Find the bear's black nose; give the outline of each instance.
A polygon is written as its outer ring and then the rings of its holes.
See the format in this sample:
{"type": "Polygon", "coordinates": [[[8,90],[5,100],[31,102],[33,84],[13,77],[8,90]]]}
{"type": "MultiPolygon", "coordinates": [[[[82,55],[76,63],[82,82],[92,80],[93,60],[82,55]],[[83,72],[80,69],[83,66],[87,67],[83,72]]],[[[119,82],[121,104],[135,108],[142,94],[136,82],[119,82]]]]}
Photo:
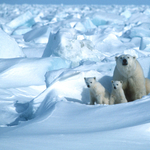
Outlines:
{"type": "Polygon", "coordinates": [[[114,88],[115,89],[116,89],[115,85],[114,88]]]}
{"type": "Polygon", "coordinates": [[[87,85],[88,88],[90,88],[90,85],[87,85]]]}
{"type": "Polygon", "coordinates": [[[128,63],[126,59],[123,59],[122,65],[127,65],[128,63]]]}

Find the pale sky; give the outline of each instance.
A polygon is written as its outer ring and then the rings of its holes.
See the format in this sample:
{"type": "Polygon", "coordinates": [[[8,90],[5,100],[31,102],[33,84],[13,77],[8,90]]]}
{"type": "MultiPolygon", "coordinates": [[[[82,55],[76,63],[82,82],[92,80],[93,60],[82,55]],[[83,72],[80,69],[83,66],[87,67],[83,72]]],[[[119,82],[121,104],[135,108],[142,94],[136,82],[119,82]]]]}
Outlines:
{"type": "Polygon", "coordinates": [[[25,4],[23,3],[30,4],[64,4],[68,5],[81,4],[90,4],[88,5],[92,4],[107,5],[117,4],[120,5],[132,5],[130,4],[139,5],[150,5],[150,0],[0,0],[0,4],[4,3],[9,4],[25,4]]]}

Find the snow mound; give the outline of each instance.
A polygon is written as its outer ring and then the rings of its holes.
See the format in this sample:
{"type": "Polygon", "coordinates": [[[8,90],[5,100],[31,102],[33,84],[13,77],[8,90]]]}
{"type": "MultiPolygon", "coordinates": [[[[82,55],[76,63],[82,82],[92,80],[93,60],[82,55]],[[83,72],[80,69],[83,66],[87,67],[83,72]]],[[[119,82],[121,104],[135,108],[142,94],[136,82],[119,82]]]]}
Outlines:
{"type": "Polygon", "coordinates": [[[3,31],[0,29],[0,58],[14,58],[21,57],[25,57],[25,56],[21,49],[16,42],[15,39],[14,39],[9,36],[3,31]]]}
{"type": "Polygon", "coordinates": [[[48,58],[37,58],[28,59],[30,58],[16,59],[10,59],[0,60],[1,65],[0,68],[0,79],[1,85],[0,83],[0,88],[9,88],[22,87],[38,85],[43,85],[45,84],[45,80],[44,76],[46,72],[63,68],[68,68],[70,65],[70,63],[63,59],[58,57],[50,57],[48,58]],[[13,80],[16,78],[18,80],[13,80]]]}
{"type": "Polygon", "coordinates": [[[91,60],[98,61],[103,59],[104,57],[102,53],[95,49],[91,41],[87,40],[88,39],[78,40],[77,38],[77,34],[76,30],[72,29],[62,28],[64,29],[60,29],[56,34],[50,34],[49,41],[47,45],[45,51],[44,49],[43,57],[47,57],[52,55],[61,57],[72,62],[72,66],[78,66],[80,61],[83,60],[91,60]]]}

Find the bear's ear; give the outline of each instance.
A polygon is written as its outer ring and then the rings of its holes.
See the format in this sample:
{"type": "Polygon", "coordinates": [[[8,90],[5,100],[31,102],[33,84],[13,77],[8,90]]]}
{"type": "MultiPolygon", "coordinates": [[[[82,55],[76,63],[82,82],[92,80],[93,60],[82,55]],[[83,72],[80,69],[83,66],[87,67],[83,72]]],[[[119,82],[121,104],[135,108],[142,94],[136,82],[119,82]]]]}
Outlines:
{"type": "Polygon", "coordinates": [[[96,77],[94,77],[94,80],[96,80],[96,77]]]}
{"type": "Polygon", "coordinates": [[[112,83],[115,81],[111,80],[112,83]]]}
{"type": "Polygon", "coordinates": [[[123,83],[122,79],[120,82],[123,84],[123,83]]]}
{"type": "Polygon", "coordinates": [[[119,58],[116,56],[115,59],[116,60],[119,58]]]}
{"type": "Polygon", "coordinates": [[[133,59],[136,59],[136,56],[133,56],[133,59]]]}

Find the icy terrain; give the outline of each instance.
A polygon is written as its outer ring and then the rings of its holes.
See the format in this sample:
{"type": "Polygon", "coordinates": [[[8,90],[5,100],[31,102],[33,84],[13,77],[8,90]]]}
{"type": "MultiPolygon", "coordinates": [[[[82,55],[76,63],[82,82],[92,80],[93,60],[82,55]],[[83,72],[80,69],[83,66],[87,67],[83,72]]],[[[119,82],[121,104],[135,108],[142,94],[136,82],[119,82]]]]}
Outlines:
{"type": "Polygon", "coordinates": [[[84,77],[95,77],[110,93],[111,89],[111,81],[115,65],[115,56],[122,54],[126,54],[135,55],[143,68],[144,75],[150,79],[150,6],[119,6],[115,5],[111,6],[102,6],[94,5],[88,6],[84,5],[76,6],[54,5],[8,5],[2,4],[0,7],[0,149],[3,150],[85,150],[150,150],[150,95],[145,96],[141,99],[129,103],[112,105],[88,105],[90,101],[89,96],[89,92],[84,81],[84,77]]]}

